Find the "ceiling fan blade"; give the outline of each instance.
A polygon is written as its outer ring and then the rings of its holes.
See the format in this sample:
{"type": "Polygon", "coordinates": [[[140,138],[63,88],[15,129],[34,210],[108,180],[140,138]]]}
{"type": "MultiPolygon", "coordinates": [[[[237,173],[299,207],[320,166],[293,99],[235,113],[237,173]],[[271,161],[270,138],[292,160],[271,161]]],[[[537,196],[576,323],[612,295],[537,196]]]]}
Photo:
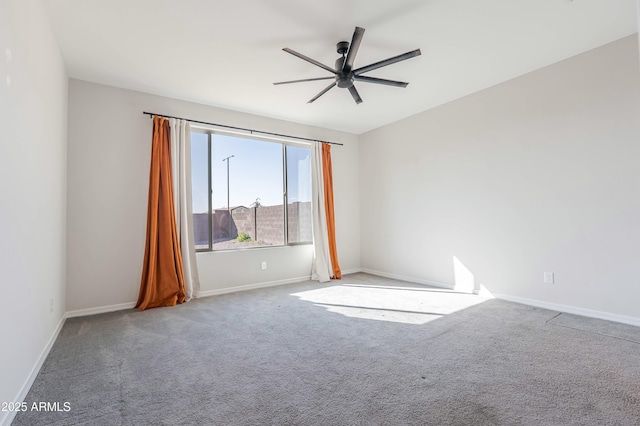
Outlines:
{"type": "Polygon", "coordinates": [[[365,76],[358,75],[354,76],[355,80],[364,82],[381,84],[386,85],[398,87],[406,87],[409,83],[405,82],[390,80],[371,77],[365,76]]]}
{"type": "Polygon", "coordinates": [[[353,71],[356,76],[363,73],[367,72],[386,66],[408,59],[421,55],[420,49],[415,50],[390,58],[359,68],[353,71]]]}
{"type": "Polygon", "coordinates": [[[352,70],[355,59],[357,53],[362,40],[365,29],[360,27],[355,27],[355,29],[349,49],[343,67],[343,72],[348,73],[352,70]]]}
{"type": "Polygon", "coordinates": [[[329,86],[324,89],[317,95],[313,98],[306,103],[312,103],[335,86],[336,86],[336,82],[334,80],[329,86]]]}
{"type": "Polygon", "coordinates": [[[300,58],[315,65],[328,71],[336,75],[336,71],[332,68],[325,65],[317,61],[297,52],[292,50],[288,48],[283,48],[284,51],[300,58]]]}
{"type": "Polygon", "coordinates": [[[324,80],[333,79],[336,77],[332,76],[327,77],[312,78],[296,80],[277,82],[273,83],[274,85],[278,85],[294,83],[303,82],[313,81],[324,80]]]}
{"type": "Polygon", "coordinates": [[[358,104],[362,103],[362,100],[360,96],[355,87],[355,86],[351,85],[348,89],[357,105],[358,104]]]}

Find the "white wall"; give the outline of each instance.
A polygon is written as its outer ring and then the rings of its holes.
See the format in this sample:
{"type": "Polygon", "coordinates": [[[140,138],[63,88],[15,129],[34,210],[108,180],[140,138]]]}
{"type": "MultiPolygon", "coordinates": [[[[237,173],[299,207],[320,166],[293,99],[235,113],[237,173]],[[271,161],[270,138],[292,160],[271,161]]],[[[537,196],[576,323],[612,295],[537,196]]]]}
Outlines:
{"type": "Polygon", "coordinates": [[[550,304],[556,304],[640,320],[640,80],[637,39],[635,35],[360,136],[362,268],[406,276],[416,280],[455,285],[454,257],[474,275],[475,281],[495,293],[550,304]],[[543,284],[544,271],[555,272],[555,284],[543,284]]]}
{"type": "MultiPolygon", "coordinates": [[[[333,150],[338,247],[342,269],[358,269],[360,265],[359,237],[358,160],[358,142],[354,135],[256,116],[72,79],[69,84],[68,235],[68,268],[67,309],[72,311],[135,302],[138,293],[144,249],[152,120],[141,112],[147,111],[236,126],[338,142],[346,144],[333,150]]],[[[310,275],[312,253],[310,246],[294,246],[281,248],[202,253],[197,255],[202,291],[209,292],[241,286],[302,278],[310,275]],[[262,259],[269,263],[266,271],[259,269],[262,259]]]]}
{"type": "MultiPolygon", "coordinates": [[[[65,308],[65,245],[67,88],[66,73],[40,0],[2,0],[0,5],[0,268],[2,275],[0,282],[0,342],[0,401],[19,401],[26,381],[61,321],[65,308]],[[50,299],[54,300],[54,310],[50,312],[50,299]],[[11,50],[11,58],[7,61],[6,50],[11,50]]],[[[9,419],[6,412],[0,412],[0,424],[9,419]]]]}

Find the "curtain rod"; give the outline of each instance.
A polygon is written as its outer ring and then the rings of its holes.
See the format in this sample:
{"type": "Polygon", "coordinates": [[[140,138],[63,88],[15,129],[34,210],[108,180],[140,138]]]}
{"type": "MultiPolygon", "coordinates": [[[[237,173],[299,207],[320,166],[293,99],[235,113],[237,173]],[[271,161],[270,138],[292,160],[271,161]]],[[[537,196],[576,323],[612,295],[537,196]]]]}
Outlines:
{"type": "Polygon", "coordinates": [[[192,123],[196,123],[237,130],[246,131],[250,132],[251,134],[256,133],[273,136],[290,138],[300,140],[315,142],[319,142],[326,143],[334,145],[343,146],[343,144],[339,143],[307,138],[275,133],[263,131],[244,128],[201,121],[194,120],[178,117],[161,114],[159,114],[143,111],[143,114],[148,115],[151,117],[156,116],[167,118],[170,118],[188,121],[192,123]]]}

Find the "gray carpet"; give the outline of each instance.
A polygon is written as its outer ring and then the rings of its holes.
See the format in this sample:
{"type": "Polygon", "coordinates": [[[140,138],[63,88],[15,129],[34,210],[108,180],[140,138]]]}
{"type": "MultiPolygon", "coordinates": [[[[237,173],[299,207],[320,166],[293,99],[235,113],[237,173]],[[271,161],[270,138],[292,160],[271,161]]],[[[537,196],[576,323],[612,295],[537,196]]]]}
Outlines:
{"type": "Polygon", "coordinates": [[[20,412],[13,425],[532,425],[640,425],[640,328],[467,295],[357,273],[329,285],[308,282],[202,299],[172,308],[162,308],[141,312],[131,310],[68,320],[25,401],[68,402],[69,412],[20,412]]]}

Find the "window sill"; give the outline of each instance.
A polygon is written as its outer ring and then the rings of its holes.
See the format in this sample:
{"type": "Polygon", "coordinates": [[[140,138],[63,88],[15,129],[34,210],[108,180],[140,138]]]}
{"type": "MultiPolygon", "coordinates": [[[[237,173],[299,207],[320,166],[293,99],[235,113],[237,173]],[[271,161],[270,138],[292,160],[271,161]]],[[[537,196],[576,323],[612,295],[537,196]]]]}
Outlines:
{"type": "Polygon", "coordinates": [[[196,250],[196,253],[221,253],[238,252],[260,250],[285,249],[290,247],[307,246],[313,245],[313,242],[302,242],[300,243],[291,243],[287,245],[260,246],[254,247],[236,248],[222,249],[214,250],[204,249],[196,250]]]}

